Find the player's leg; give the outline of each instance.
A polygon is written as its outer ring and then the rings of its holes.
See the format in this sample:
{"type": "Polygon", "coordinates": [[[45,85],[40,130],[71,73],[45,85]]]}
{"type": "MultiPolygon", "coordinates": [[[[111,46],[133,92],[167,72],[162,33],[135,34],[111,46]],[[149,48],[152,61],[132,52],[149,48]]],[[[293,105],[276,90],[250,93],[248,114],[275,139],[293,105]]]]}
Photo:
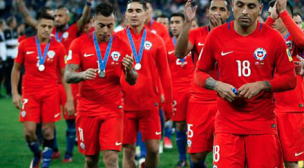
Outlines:
{"type": "Polygon", "coordinates": [[[36,132],[36,125],[38,125],[34,122],[28,121],[30,122],[23,122],[24,131],[25,135],[25,138],[29,148],[32,152],[34,156],[33,160],[31,162],[30,168],[34,168],[39,167],[39,166],[41,159],[41,152],[39,148],[39,143],[37,139],[36,132]]]}
{"type": "Polygon", "coordinates": [[[298,166],[298,161],[304,160],[304,132],[302,131],[304,128],[304,122],[303,124],[304,117],[304,113],[277,113],[278,130],[279,134],[280,141],[282,145],[282,149],[284,158],[285,166],[287,168],[297,168],[298,166]]]}
{"type": "Polygon", "coordinates": [[[180,167],[186,167],[187,165],[187,159],[186,155],[187,145],[187,136],[186,131],[187,126],[186,121],[176,121],[176,143],[178,150],[179,156],[179,160],[177,166],[180,167]]]}
{"type": "Polygon", "coordinates": [[[164,147],[168,149],[174,148],[173,147],[171,138],[172,132],[172,121],[170,120],[171,121],[167,121],[165,122],[164,135],[164,147]]]}
{"type": "Polygon", "coordinates": [[[264,135],[251,135],[245,136],[244,140],[245,144],[244,143],[246,153],[246,157],[247,167],[249,168],[262,167],[260,168],[272,167],[283,168],[283,159],[281,145],[279,140],[278,135],[272,134],[266,134],[264,135]]]}
{"type": "Polygon", "coordinates": [[[120,167],[118,166],[119,154],[118,156],[119,152],[117,151],[105,150],[107,151],[103,151],[103,161],[106,167],[107,168],[116,168],[120,167]]]}
{"type": "Polygon", "coordinates": [[[134,144],[124,144],[123,147],[124,148],[123,153],[123,168],[136,168],[135,154],[136,152],[136,145],[134,144]]]}
{"type": "MultiPolygon", "coordinates": [[[[244,168],[245,166],[245,142],[244,137],[227,133],[216,133],[214,138],[213,155],[213,167],[222,168],[244,168]]],[[[250,168],[257,168],[255,167],[247,167],[250,168]]]]}
{"type": "Polygon", "coordinates": [[[154,168],[158,166],[159,146],[161,138],[161,125],[160,121],[159,110],[157,106],[153,109],[148,111],[145,111],[140,114],[139,124],[139,128],[142,133],[143,139],[146,145],[147,149],[147,156],[145,162],[145,167],[152,168],[154,168]]]}
{"type": "Polygon", "coordinates": [[[67,142],[66,146],[67,148],[65,153],[63,162],[70,162],[72,161],[73,151],[76,136],[75,121],[74,119],[73,119],[69,120],[66,120],[67,125],[66,136],[66,142],[67,142]]]}
{"type": "Polygon", "coordinates": [[[99,156],[99,151],[97,154],[93,155],[86,155],[85,158],[85,168],[98,168],[99,156]]]}
{"type": "Polygon", "coordinates": [[[50,165],[50,164],[53,152],[54,144],[54,134],[55,124],[53,122],[49,122],[47,123],[42,123],[42,131],[44,139],[43,141],[43,145],[42,162],[42,166],[43,168],[51,166],[50,165]]]}

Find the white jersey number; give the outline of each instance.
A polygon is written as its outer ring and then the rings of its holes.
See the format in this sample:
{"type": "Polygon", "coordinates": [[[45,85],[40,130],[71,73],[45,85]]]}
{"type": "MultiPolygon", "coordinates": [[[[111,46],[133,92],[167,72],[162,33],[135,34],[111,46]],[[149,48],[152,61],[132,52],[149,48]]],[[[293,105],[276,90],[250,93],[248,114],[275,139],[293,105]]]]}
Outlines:
{"type": "Polygon", "coordinates": [[[238,76],[241,77],[241,76],[248,77],[251,75],[250,62],[248,60],[244,60],[243,62],[239,60],[236,60],[236,61],[238,65],[238,76]]]}

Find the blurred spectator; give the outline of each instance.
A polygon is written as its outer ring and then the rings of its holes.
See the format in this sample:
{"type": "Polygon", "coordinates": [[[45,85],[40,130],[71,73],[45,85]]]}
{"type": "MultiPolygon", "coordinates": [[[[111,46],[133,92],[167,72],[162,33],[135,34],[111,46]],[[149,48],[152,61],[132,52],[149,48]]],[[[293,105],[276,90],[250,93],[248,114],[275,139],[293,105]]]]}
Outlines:
{"type": "Polygon", "coordinates": [[[294,22],[303,30],[303,26],[302,28],[303,22],[302,17],[300,13],[296,12],[295,11],[293,18],[294,22]]]}
{"type": "Polygon", "coordinates": [[[163,15],[158,16],[156,20],[158,22],[164,25],[168,30],[169,32],[169,20],[167,15],[163,14],[163,15]]]}
{"type": "Polygon", "coordinates": [[[1,87],[3,82],[4,76],[4,64],[3,60],[6,54],[6,47],[4,39],[4,34],[3,32],[6,28],[6,24],[4,20],[2,18],[0,21],[0,98],[4,98],[3,97],[1,94],[1,87]]]}

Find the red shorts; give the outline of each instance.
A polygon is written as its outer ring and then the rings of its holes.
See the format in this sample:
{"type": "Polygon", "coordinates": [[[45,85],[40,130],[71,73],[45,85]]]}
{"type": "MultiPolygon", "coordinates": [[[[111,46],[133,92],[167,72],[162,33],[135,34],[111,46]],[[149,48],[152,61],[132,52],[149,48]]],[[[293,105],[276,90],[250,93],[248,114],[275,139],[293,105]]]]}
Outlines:
{"type": "Polygon", "coordinates": [[[114,150],[119,151],[121,150],[123,134],[123,116],[124,114],[122,109],[117,111],[110,111],[99,116],[92,117],[86,116],[77,115],[76,120],[76,124],[78,144],[79,151],[85,155],[92,155],[96,154],[101,150],[105,151],[106,150],[114,150]]]}
{"type": "Polygon", "coordinates": [[[68,116],[68,113],[63,111],[65,106],[65,105],[67,101],[67,99],[66,95],[65,90],[62,84],[60,84],[58,85],[59,95],[59,110],[64,112],[63,113],[63,115],[65,120],[69,120],[76,119],[76,113],[77,101],[76,96],[73,95],[74,101],[73,100],[75,111],[75,115],[73,116],[68,116]]]}
{"type": "Polygon", "coordinates": [[[52,90],[45,91],[38,93],[31,93],[23,92],[22,99],[22,109],[21,109],[19,121],[21,122],[32,121],[38,123],[43,122],[41,123],[53,122],[57,121],[61,119],[61,114],[62,113],[58,112],[58,107],[54,106],[54,102],[58,102],[58,92],[57,88],[52,90]]]}
{"type": "Polygon", "coordinates": [[[138,130],[140,130],[142,134],[142,139],[143,141],[151,139],[156,139],[160,140],[161,138],[161,126],[159,113],[159,109],[156,105],[155,109],[146,111],[125,111],[124,120],[124,131],[123,144],[133,144],[136,142],[137,134],[138,130]]]}
{"type": "Polygon", "coordinates": [[[279,136],[282,146],[283,151],[284,161],[294,162],[297,161],[304,160],[304,113],[276,113],[277,117],[279,136]]]}
{"type": "Polygon", "coordinates": [[[217,106],[216,102],[208,104],[197,103],[193,102],[190,101],[188,106],[187,115],[187,132],[188,138],[187,142],[188,146],[188,153],[192,153],[211,152],[212,150],[213,145],[214,127],[215,116],[217,111],[217,106]]]}
{"type": "Polygon", "coordinates": [[[278,135],[273,134],[243,135],[237,135],[226,133],[216,133],[215,135],[213,151],[213,161],[214,167],[219,168],[242,168],[246,167],[251,168],[283,168],[283,158],[282,154],[281,147],[278,135]]]}
{"type": "Polygon", "coordinates": [[[178,92],[174,93],[173,109],[173,113],[172,120],[175,121],[186,121],[187,109],[190,96],[190,92],[178,92]]]}

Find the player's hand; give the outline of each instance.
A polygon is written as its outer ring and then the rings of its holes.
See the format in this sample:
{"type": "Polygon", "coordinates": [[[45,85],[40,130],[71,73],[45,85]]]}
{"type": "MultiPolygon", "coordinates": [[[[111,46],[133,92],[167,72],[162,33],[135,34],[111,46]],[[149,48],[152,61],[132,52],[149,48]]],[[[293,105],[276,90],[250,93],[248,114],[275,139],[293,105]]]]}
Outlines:
{"type": "Polygon", "coordinates": [[[165,98],[164,94],[161,94],[160,99],[162,104],[163,103],[165,102],[165,98]]]}
{"type": "Polygon", "coordinates": [[[213,27],[217,27],[223,24],[223,23],[220,16],[217,12],[213,13],[210,13],[210,21],[213,27]]]}
{"type": "Polygon", "coordinates": [[[73,100],[68,100],[65,105],[65,109],[64,110],[66,114],[67,112],[68,117],[74,116],[75,115],[75,111],[74,104],[73,100]]]}
{"type": "Polygon", "coordinates": [[[191,3],[194,1],[192,0],[188,0],[185,5],[184,14],[186,23],[187,22],[192,22],[196,17],[196,15],[197,5],[192,8],[191,3]]]}
{"type": "Polygon", "coordinates": [[[14,105],[17,109],[21,110],[22,100],[20,95],[18,94],[13,94],[12,96],[12,100],[14,105]]]}
{"type": "Polygon", "coordinates": [[[286,10],[287,2],[287,0],[276,0],[275,6],[276,6],[277,13],[279,14],[285,10],[286,10]]]}
{"type": "Polygon", "coordinates": [[[302,76],[304,75],[304,59],[301,57],[297,55],[297,57],[299,61],[294,61],[295,69],[296,74],[302,76]]]}
{"type": "Polygon", "coordinates": [[[239,96],[247,99],[251,99],[253,97],[257,95],[262,91],[263,91],[264,85],[264,81],[259,81],[257,82],[249,83],[245,84],[238,89],[239,96]]]}
{"type": "Polygon", "coordinates": [[[278,2],[276,2],[273,7],[272,9],[271,7],[270,13],[270,17],[275,20],[279,18],[279,14],[277,12],[276,3],[278,2]]]}
{"type": "Polygon", "coordinates": [[[133,57],[128,55],[127,55],[123,58],[122,63],[122,64],[125,68],[125,71],[128,72],[132,69],[133,65],[133,57]]]}
{"type": "Polygon", "coordinates": [[[233,102],[237,96],[233,91],[233,89],[235,89],[232,85],[225,83],[219,81],[219,82],[216,83],[215,89],[221,98],[222,98],[230,102],[233,102]]]}
{"type": "Polygon", "coordinates": [[[96,74],[98,70],[96,69],[90,68],[86,70],[87,71],[82,72],[82,79],[85,80],[94,80],[95,79],[97,74],[96,74]]]}

